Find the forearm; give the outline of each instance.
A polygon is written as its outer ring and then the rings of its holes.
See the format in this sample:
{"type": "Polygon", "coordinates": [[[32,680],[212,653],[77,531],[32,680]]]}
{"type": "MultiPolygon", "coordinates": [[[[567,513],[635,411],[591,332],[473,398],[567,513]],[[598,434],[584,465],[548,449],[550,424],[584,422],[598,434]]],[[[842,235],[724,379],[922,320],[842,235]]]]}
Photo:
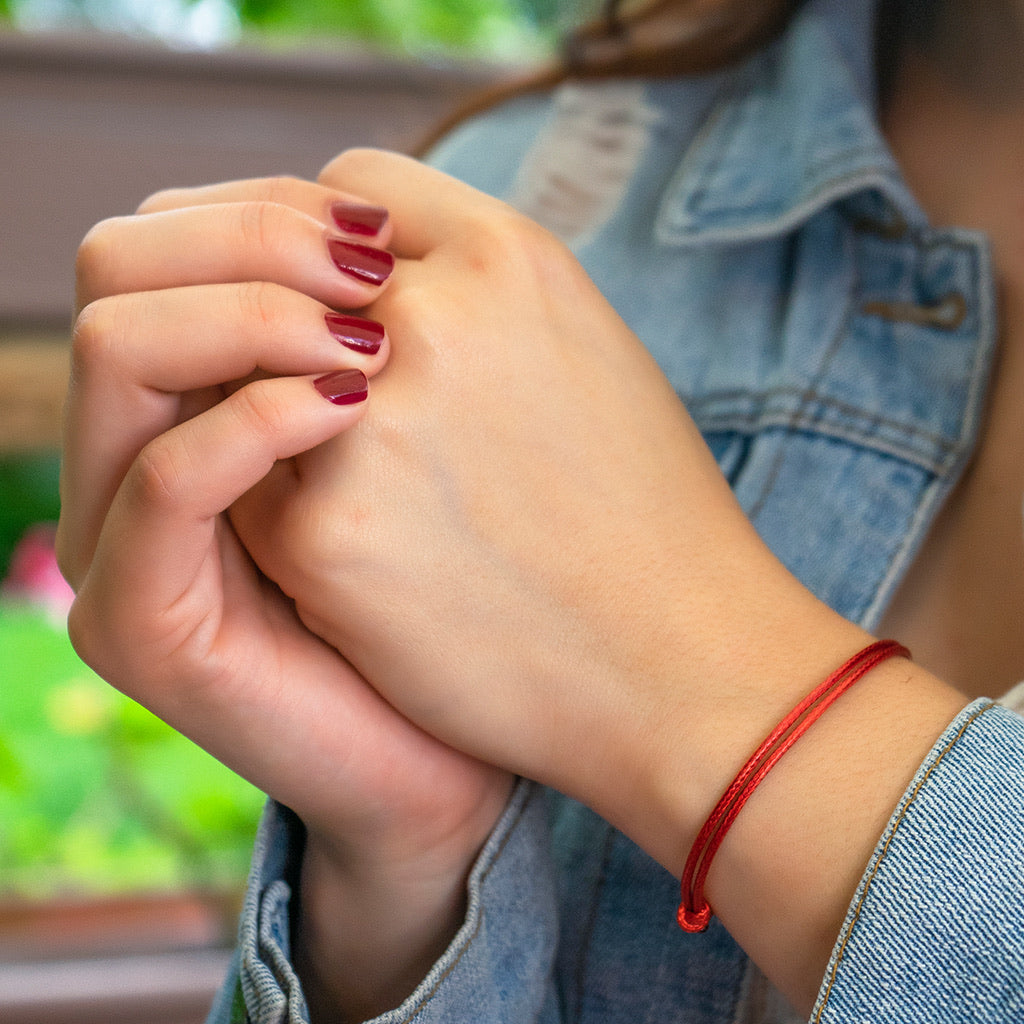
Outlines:
{"type": "MultiPolygon", "coordinates": [[[[707,895],[714,912],[772,981],[802,1010],[810,1010],[852,896],[881,833],[923,758],[967,700],[910,662],[895,658],[875,668],[839,699],[776,765],[745,805],[718,852],[707,880],[707,895]]],[[[765,606],[763,618],[749,628],[743,648],[723,648],[717,670],[701,698],[664,706],[660,724],[648,731],[639,784],[647,799],[619,791],[605,812],[678,878],[697,833],[726,787],[771,729],[830,672],[873,639],[806,595],[795,594],[792,602],[776,590],[775,613],[765,606]]]]}

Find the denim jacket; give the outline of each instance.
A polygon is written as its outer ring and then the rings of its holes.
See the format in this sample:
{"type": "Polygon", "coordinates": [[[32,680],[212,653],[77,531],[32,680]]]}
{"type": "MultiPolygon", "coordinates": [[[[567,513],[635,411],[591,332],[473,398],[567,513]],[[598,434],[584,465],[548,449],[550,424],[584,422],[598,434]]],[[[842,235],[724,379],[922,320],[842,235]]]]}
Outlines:
{"type": "MultiPolygon", "coordinates": [[[[997,333],[993,278],[986,241],[972,232],[932,228],[908,189],[876,126],[872,0],[810,0],[781,39],[738,67],[696,79],[566,85],[549,96],[518,99],[465,125],[439,148],[433,162],[484,190],[508,199],[567,239],[592,277],[656,357],[700,427],[756,528],[779,557],[809,588],[848,618],[873,629],[974,445],[997,333]]],[[[379,1019],[388,1024],[637,1024],[649,1020],[693,1024],[780,1024],[797,1019],[716,921],[704,935],[684,935],[673,922],[679,883],[587,808],[523,781],[472,870],[466,921],[450,947],[408,1001],[379,1019]]],[[[811,1020],[824,1024],[1024,1021],[1024,721],[992,701],[977,701],[948,726],[911,783],[868,864],[835,947],[811,1020]]],[[[288,811],[271,804],[260,829],[234,968],[210,1020],[265,1023],[306,1020],[300,986],[289,963],[289,881],[303,832],[288,811]]]]}

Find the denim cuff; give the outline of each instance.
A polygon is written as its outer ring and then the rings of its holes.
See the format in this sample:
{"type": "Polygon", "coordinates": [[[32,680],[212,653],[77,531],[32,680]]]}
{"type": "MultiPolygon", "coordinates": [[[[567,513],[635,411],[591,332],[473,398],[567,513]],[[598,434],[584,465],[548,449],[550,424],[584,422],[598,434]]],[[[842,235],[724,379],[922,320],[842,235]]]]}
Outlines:
{"type": "Polygon", "coordinates": [[[811,1020],[812,1024],[857,1024],[882,1021],[921,1024],[953,1019],[988,1024],[1024,1019],[1024,718],[984,699],[970,704],[942,735],[919,770],[884,832],[853,900],[829,964],[811,1020]]]}
{"type": "MultiPolygon", "coordinates": [[[[549,847],[547,810],[541,791],[531,783],[520,781],[472,870],[468,884],[468,907],[465,921],[448,949],[409,998],[399,1007],[375,1019],[380,1024],[403,1024],[415,1018],[419,1024],[466,1019],[520,1024],[540,1018],[542,1005],[550,999],[549,984],[558,931],[555,890],[549,847]]],[[[292,877],[303,846],[303,826],[290,811],[270,801],[260,826],[240,924],[235,963],[208,1019],[208,1024],[294,1024],[309,1021],[304,997],[290,960],[292,877]]]]}

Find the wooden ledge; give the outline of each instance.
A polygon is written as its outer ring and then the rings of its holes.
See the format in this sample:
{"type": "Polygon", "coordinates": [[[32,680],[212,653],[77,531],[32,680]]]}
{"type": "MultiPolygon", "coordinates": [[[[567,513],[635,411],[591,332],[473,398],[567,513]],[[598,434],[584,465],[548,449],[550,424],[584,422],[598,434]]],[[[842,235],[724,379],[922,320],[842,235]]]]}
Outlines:
{"type": "Polygon", "coordinates": [[[62,412],[67,387],[70,348],[62,338],[49,336],[4,338],[0,334],[0,454],[7,455],[60,449],[62,412]]]}
{"type": "Polygon", "coordinates": [[[210,950],[157,955],[23,964],[0,964],[0,1019],[6,1024],[143,1024],[202,1024],[226,975],[231,957],[230,951],[210,950]]]}

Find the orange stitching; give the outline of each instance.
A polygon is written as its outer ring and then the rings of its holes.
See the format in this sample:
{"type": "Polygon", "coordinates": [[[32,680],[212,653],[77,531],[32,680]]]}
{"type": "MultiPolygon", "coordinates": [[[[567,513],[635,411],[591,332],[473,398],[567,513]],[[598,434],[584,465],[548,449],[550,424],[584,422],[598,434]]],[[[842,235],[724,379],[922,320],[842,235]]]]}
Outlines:
{"type": "Polygon", "coordinates": [[[967,300],[960,292],[951,292],[932,305],[896,301],[878,300],[867,301],[862,306],[861,311],[864,315],[877,317],[896,322],[904,322],[924,327],[932,327],[952,331],[956,330],[963,324],[968,312],[967,300]]]}
{"type": "Polygon", "coordinates": [[[990,702],[975,711],[941,751],[935,761],[927,770],[911,793],[909,798],[901,809],[876,861],[866,880],[851,921],[837,953],[819,1008],[812,1018],[811,1024],[820,1022],[822,1014],[827,1007],[831,992],[848,943],[857,924],[863,907],[875,877],[908,810],[931,775],[949,752],[959,741],[968,728],[982,715],[996,706],[995,702],[990,702]]]}

